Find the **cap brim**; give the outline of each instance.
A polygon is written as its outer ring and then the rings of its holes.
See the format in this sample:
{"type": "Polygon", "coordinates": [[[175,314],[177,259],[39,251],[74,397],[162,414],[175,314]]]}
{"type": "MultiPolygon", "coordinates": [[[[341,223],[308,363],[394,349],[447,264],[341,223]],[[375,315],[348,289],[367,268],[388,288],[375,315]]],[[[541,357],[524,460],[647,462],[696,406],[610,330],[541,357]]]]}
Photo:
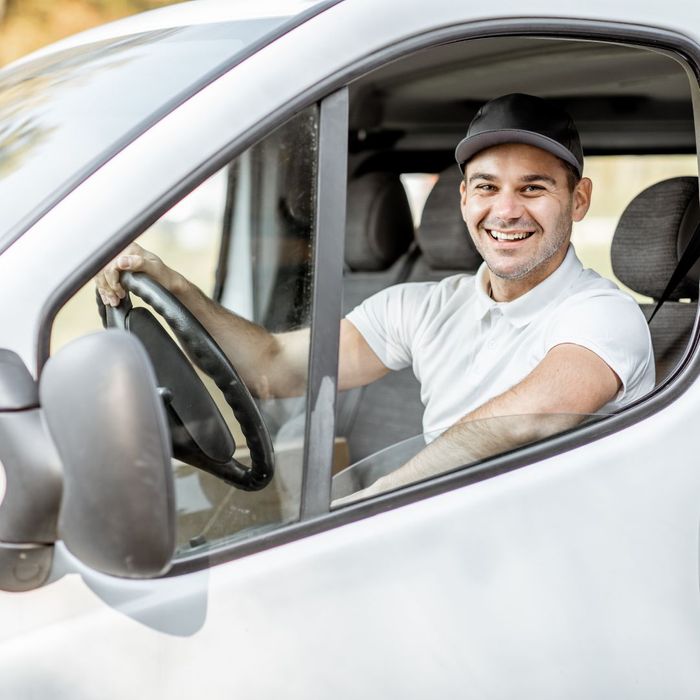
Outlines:
{"type": "Polygon", "coordinates": [[[556,141],[539,133],[516,129],[499,129],[501,130],[486,131],[464,138],[457,146],[455,152],[455,158],[461,169],[466,162],[479,152],[493,146],[508,143],[520,143],[537,147],[547,151],[560,158],[571,165],[578,171],[579,178],[582,174],[582,163],[579,163],[573,153],[556,141]]]}

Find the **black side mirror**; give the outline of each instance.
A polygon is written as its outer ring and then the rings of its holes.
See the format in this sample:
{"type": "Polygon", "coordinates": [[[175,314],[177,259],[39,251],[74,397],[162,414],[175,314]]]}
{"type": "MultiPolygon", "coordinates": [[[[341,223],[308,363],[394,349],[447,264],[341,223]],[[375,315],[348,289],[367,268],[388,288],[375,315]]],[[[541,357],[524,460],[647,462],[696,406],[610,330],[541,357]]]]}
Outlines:
{"type": "Polygon", "coordinates": [[[0,349],[0,591],[24,591],[40,587],[49,575],[53,558],[53,543],[56,539],[58,517],[62,494],[62,476],[60,462],[54,446],[46,431],[39,408],[39,399],[36,383],[19,356],[10,350],[0,349]]]}
{"type": "Polygon", "coordinates": [[[56,446],[64,472],[63,495],[58,525],[59,535],[71,552],[88,566],[108,574],[138,578],[161,574],[169,568],[175,546],[175,504],[170,441],[164,408],[157,392],[155,375],[145,351],[138,341],[124,331],[109,330],[82,337],[65,347],[47,362],[41,377],[39,390],[41,406],[52,438],[56,446]]]}

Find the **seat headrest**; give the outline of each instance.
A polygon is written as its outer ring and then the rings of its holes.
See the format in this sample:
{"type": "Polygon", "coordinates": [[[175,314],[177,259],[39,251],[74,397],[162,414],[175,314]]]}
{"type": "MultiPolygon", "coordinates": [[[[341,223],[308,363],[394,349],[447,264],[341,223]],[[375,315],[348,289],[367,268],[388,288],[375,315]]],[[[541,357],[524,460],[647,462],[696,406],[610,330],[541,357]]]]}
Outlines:
{"type": "MultiPolygon", "coordinates": [[[[637,292],[655,299],[660,298],[683,252],[700,221],[700,209],[698,201],[698,179],[694,177],[676,177],[655,184],[643,191],[632,200],[623,213],[616,228],[611,247],[611,260],[614,273],[622,283],[637,292]]],[[[700,262],[696,264],[668,299],[675,300],[682,298],[697,299],[700,274],[700,262]]]]}
{"type": "Polygon", "coordinates": [[[345,253],[345,261],[352,271],[380,271],[389,268],[409,247],[414,239],[414,229],[412,216],[405,190],[398,176],[391,173],[371,172],[351,181],[348,188],[345,253]]]}
{"type": "Polygon", "coordinates": [[[420,226],[416,234],[419,246],[430,269],[475,272],[483,260],[474,245],[462,217],[460,207],[460,190],[461,175],[457,166],[452,166],[440,174],[437,182],[428,196],[423,212],[420,226]]]}

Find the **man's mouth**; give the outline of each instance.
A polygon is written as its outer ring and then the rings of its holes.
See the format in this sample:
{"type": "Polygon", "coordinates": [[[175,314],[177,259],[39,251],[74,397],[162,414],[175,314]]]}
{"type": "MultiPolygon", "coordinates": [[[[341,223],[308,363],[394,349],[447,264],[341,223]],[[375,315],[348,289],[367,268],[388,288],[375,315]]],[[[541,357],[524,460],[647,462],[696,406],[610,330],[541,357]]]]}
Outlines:
{"type": "Polygon", "coordinates": [[[534,231],[506,231],[491,229],[486,229],[491,238],[500,241],[515,241],[527,239],[534,234],[534,231]]]}

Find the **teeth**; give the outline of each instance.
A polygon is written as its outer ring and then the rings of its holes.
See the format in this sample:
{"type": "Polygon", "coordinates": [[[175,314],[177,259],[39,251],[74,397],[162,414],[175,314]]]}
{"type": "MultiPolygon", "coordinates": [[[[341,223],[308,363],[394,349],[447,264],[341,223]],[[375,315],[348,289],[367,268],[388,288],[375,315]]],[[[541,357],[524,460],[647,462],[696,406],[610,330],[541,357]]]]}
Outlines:
{"type": "Polygon", "coordinates": [[[513,240],[519,240],[524,239],[530,236],[532,232],[526,232],[510,233],[493,230],[491,230],[490,235],[497,240],[504,240],[508,241],[513,240]]]}

